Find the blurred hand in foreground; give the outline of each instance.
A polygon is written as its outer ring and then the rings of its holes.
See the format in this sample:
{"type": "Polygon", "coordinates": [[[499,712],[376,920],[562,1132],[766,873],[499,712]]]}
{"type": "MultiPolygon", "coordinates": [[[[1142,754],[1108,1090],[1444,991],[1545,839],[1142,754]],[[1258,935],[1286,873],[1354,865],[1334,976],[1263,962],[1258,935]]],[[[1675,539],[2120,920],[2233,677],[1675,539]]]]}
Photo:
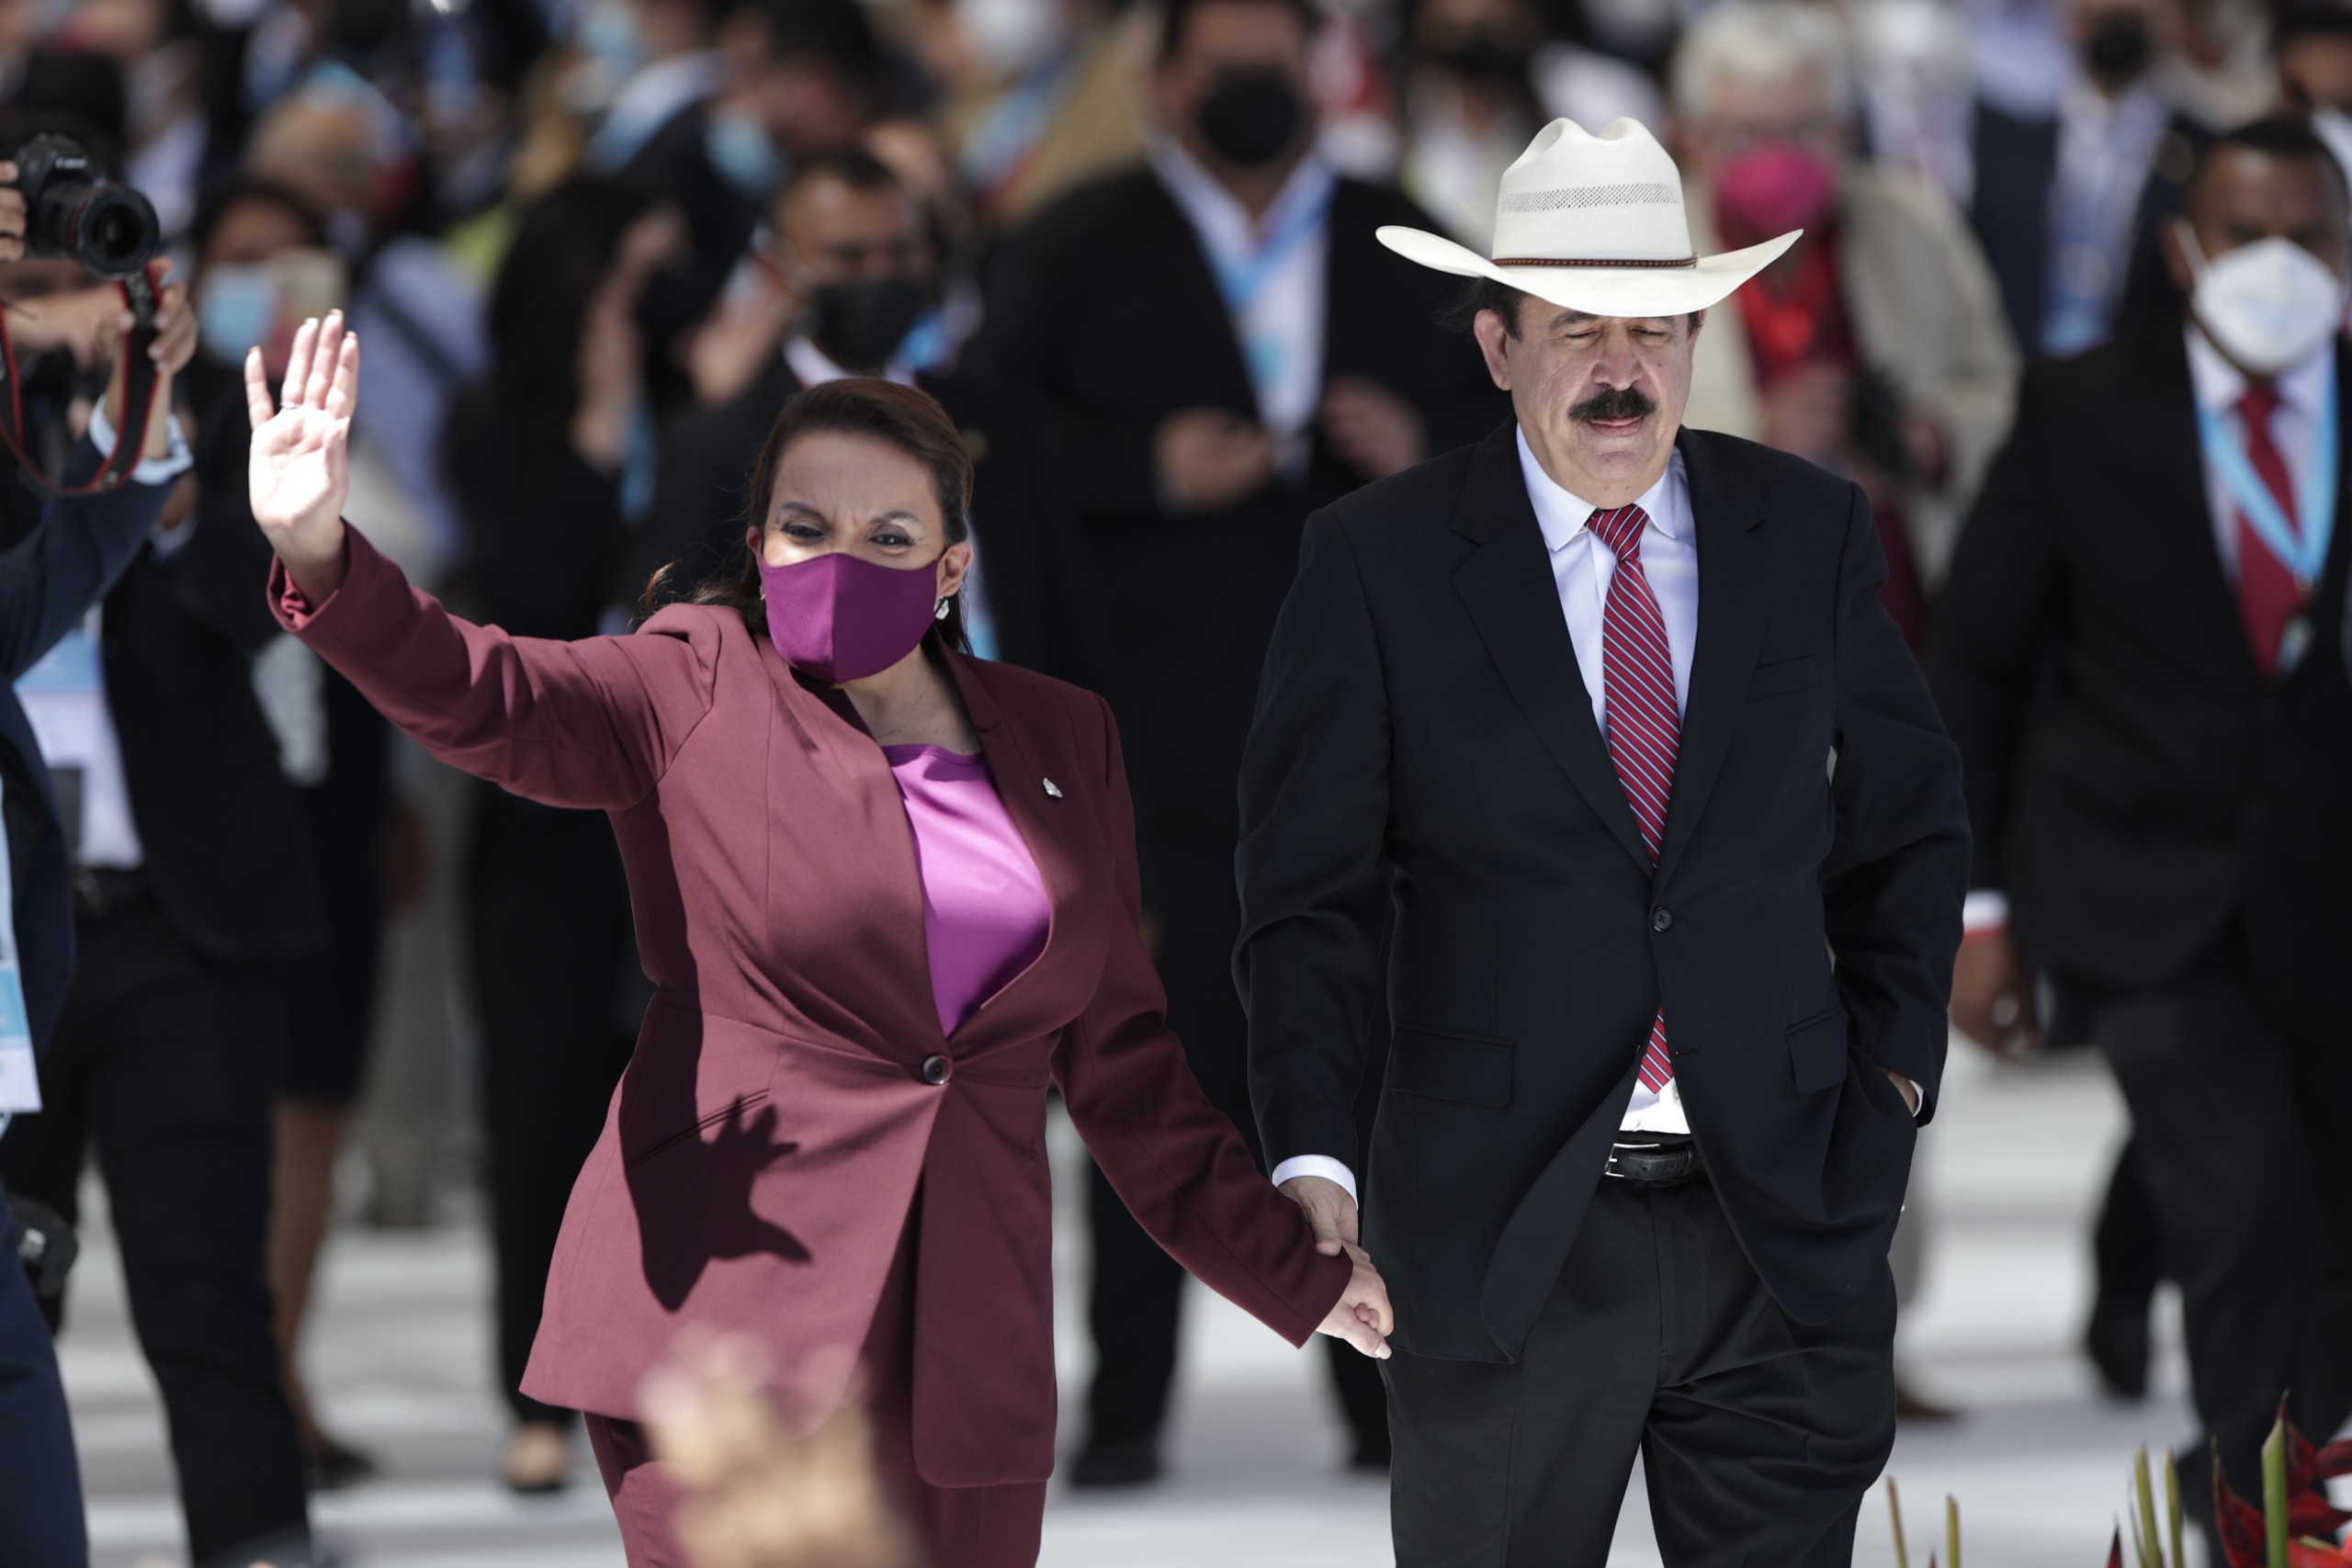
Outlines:
{"type": "Polygon", "coordinates": [[[651,1452],[673,1468],[686,1496],[674,1517],[675,1533],[694,1568],[914,1568],[920,1560],[911,1534],[893,1512],[873,1462],[870,1426],[855,1405],[846,1405],[816,1432],[797,1438],[787,1430],[768,1391],[771,1366],[763,1348],[747,1337],[682,1333],[670,1361],[647,1376],[640,1396],[651,1452]]]}

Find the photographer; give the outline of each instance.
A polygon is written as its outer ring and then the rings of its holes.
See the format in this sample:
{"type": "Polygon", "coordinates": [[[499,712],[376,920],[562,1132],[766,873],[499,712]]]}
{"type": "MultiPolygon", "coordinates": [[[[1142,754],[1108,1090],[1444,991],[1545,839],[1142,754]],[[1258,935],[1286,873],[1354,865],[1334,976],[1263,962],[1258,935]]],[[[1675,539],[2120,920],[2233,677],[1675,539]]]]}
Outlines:
{"type": "Polygon", "coordinates": [[[1694,246],[1741,246],[1797,228],[1804,236],[1738,295],[1710,311],[1695,354],[1688,423],[1760,440],[1852,477],[1869,492],[1890,572],[1880,596],[1916,652],[1922,645],[1929,604],[1944,576],[1963,510],[2011,417],[2017,359],[1984,257],[1959,214],[1937,188],[1905,172],[1854,157],[1856,96],[1841,26],[1832,13],[1785,0],[1735,0],[1707,14],[1683,38],[1673,71],[1674,108],[1694,246]]]}
{"type": "MultiPolygon", "coordinates": [[[[169,414],[171,381],[193,355],[197,332],[181,288],[163,292],[151,350],[158,378],[145,429],[126,434],[145,458],[124,488],[35,508],[17,475],[0,479],[11,517],[24,521],[0,550],[0,671],[11,684],[0,689],[0,818],[8,897],[0,913],[0,1010],[14,1029],[0,1029],[0,1171],[38,1120],[17,1120],[40,1108],[33,1063],[49,1042],[62,1005],[74,954],[67,828],[29,721],[12,687],[77,628],[86,612],[152,538],[166,537],[166,502],[188,459],[169,414]]],[[[29,1273],[0,1265],[0,1565],[62,1564],[86,1560],[82,1505],[67,1408],[29,1273]]],[[[54,263],[24,261],[28,212],[15,164],[0,162],[0,292],[10,344],[20,357],[60,353],[119,367],[85,431],[74,441],[61,477],[71,486],[96,473],[122,420],[124,335],[132,322],[114,288],[57,291],[54,263]]],[[[0,1195],[0,1235],[17,1251],[20,1229],[0,1195]]],[[[63,1253],[47,1249],[45,1277],[63,1253]]]]}
{"type": "MultiPolygon", "coordinates": [[[[319,936],[307,841],[253,683],[252,657],[273,636],[243,511],[243,442],[177,486],[159,525],[80,626],[18,689],[58,795],[73,882],[77,962],[40,1077],[45,1114],[18,1128],[0,1153],[0,1172],[13,1190],[74,1224],[82,1166],[95,1145],[134,1322],[165,1408],[194,1561],[245,1562],[288,1551],[305,1530],[303,1455],[279,1376],[264,1258],[271,1182],[272,1109],[282,1043],[282,960],[319,936]],[[237,874],[258,854],[274,868],[266,880],[237,874]]],[[[28,384],[72,377],[69,355],[34,359],[28,384]]],[[[64,1314],[60,1295],[41,1303],[52,1327],[64,1314]]]]}

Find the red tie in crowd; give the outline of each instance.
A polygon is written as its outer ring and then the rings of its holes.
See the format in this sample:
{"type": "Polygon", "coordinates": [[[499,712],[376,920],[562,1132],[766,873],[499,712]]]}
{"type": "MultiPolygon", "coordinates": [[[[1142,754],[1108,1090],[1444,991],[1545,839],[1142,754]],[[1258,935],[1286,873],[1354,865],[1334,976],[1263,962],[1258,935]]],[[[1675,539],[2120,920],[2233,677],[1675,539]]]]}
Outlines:
{"type": "MultiPolygon", "coordinates": [[[[2237,588],[2240,611],[2258,665],[2266,681],[2278,678],[2282,643],[2290,622],[2304,609],[2305,592],[2290,568],[2280,560],[2241,509],[2235,518],[2239,569],[2237,588]]],[[[2268,422],[2282,401],[2274,386],[2267,384],[2250,385],[2236,405],[2245,431],[2245,449],[2252,467],[2276,500],[2290,528],[2299,534],[2302,525],[2287,466],[2271,434],[2268,422]]]]}

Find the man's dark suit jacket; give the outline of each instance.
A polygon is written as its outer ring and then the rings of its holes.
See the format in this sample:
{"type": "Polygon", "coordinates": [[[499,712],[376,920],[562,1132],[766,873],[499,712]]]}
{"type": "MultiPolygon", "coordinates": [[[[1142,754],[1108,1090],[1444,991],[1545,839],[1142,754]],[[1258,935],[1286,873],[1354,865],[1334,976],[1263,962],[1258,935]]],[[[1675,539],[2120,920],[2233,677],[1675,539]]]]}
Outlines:
{"type": "MultiPolygon", "coordinates": [[[[76,625],[139,552],[162,509],[168,487],[131,484],[108,495],[54,502],[31,531],[0,553],[0,771],[6,786],[5,815],[11,872],[15,934],[32,1041],[42,1051],[54,1027],[74,965],[71,866],[51,778],[13,685],[76,625]]],[[[75,483],[95,472],[101,456],[85,440],[63,477],[75,483]]]]}
{"type": "MultiPolygon", "coordinates": [[[[976,468],[971,523],[984,591],[1005,660],[1077,682],[1096,683],[1100,659],[1092,601],[1074,536],[1069,488],[1046,418],[1025,394],[994,378],[960,369],[917,377],[920,388],[937,400],[963,434],[976,468]]],[[[802,386],[779,354],[750,388],[726,405],[683,414],[664,432],[659,452],[654,517],[631,551],[635,581],[640,588],[653,567],[675,559],[684,583],[720,571],[741,547],[756,478],[757,462],[775,420],[802,386]]]]}
{"type": "MultiPolygon", "coordinates": [[[[1251,703],[1275,617],[1295,570],[1306,516],[1364,482],[1318,438],[1303,484],[1274,486],[1219,514],[1171,514],[1160,506],[1152,444],[1161,422],[1181,410],[1207,406],[1257,418],[1256,396],[1210,265],[1193,227],[1155,174],[1145,170],[1113,176],[1066,196],[1011,243],[990,278],[988,318],[974,359],[1035,392],[1067,431],[1079,515],[1106,601],[1114,699],[1133,759],[1139,809],[1223,828],[1233,821],[1235,784],[1251,703]]],[[[1329,209],[1323,377],[1370,376],[1420,412],[1433,453],[1475,438],[1509,412],[1473,344],[1436,325],[1457,285],[1386,252],[1373,236],[1380,224],[1437,225],[1398,192],[1342,178],[1329,209]]]]}
{"type": "MultiPolygon", "coordinates": [[[[1993,270],[2013,335],[2030,357],[2041,341],[2051,241],[2050,206],[2057,172],[2060,128],[2056,118],[2019,118],[1980,101],[1976,107],[1972,139],[1975,180],[1969,218],[1993,270]]],[[[2133,330],[2177,302],[2178,292],[2165,272],[2156,238],[2159,226],[2179,211],[2182,191],[2211,133],[2190,118],[2177,115],[2164,136],[2139,197],[2129,243],[2129,269],[2111,328],[2118,336],[2133,330]]]]}
{"type": "Polygon", "coordinates": [[[240,373],[208,355],[192,364],[187,378],[200,498],[191,536],[166,558],[142,549],[107,598],[100,644],[108,706],[115,726],[148,889],[177,935],[200,954],[230,962],[268,962],[316,947],[324,938],[312,854],[295,795],[253,685],[252,660],[279,629],[256,583],[266,581],[272,552],[252,517],[247,489],[249,433],[240,373]]]}
{"type": "MultiPolygon", "coordinates": [[[[1963,758],[1975,845],[1975,883],[2008,892],[2013,931],[2030,958],[2062,978],[2111,992],[2163,986],[2207,955],[2233,920],[2242,920],[2259,992],[2277,1022],[2303,1035],[2344,1037],[2352,1021],[2340,974],[2352,927],[2352,681],[2347,681],[2344,621],[2352,493],[2340,494],[2335,538],[2312,606],[2311,650],[2286,679],[2266,685],[2254,661],[2211,521],[2182,321],[2177,314],[2131,337],[2027,373],[2011,441],[1996,460],[1955,558],[1932,662],[1937,697],[1963,758]]],[[[2352,355],[2339,347],[2338,384],[2352,380],[2352,355]]]]}
{"type": "Polygon", "coordinates": [[[1269,1157],[1354,1156],[1353,1100],[1377,976],[1380,897],[1394,909],[1385,972],[1396,1032],[1364,1190],[1365,1241],[1395,1294],[1401,1347],[1417,1355],[1491,1362],[1516,1357],[1569,1251],[1629,1100],[1651,1019],[1661,1003],[1687,1112],[1724,1209],[1766,1286],[1797,1321],[1826,1321],[1885,1267],[1917,1133],[1889,1069],[1917,1082],[1931,1110],[1945,1056],[1948,994],[1969,856],[1959,768],[1917,667],[1874,595],[1886,570],[1862,491],[1804,460],[1715,433],[1680,434],[1699,542],[1698,636],[1664,846],[1654,872],[1593,716],[1510,425],[1483,441],[1359,492],[1310,520],[1301,573],[1277,629],[1242,782],[1242,934],[1236,968],[1250,1010],[1252,1089],[1269,1157]]]}
{"type": "Polygon", "coordinates": [[[761,216],[758,202],[746,197],[712,163],[705,147],[710,117],[705,104],[697,100],[684,107],[650,137],[627,164],[622,175],[663,196],[679,209],[686,223],[691,257],[682,268],[687,287],[681,302],[699,316],[716,304],[733,268],[753,235],[761,216]]]}

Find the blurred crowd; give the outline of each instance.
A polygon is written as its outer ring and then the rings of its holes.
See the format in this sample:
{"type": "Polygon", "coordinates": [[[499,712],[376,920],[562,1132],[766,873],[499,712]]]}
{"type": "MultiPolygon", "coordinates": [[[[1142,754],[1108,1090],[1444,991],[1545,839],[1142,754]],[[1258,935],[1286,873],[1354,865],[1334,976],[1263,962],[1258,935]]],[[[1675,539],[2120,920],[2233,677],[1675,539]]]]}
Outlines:
{"type": "MultiPolygon", "coordinates": [[[[741,551],[747,479],[775,412],[801,388],[851,374],[913,381],[947,408],[976,460],[974,644],[1112,695],[1137,793],[1150,926],[1177,1029],[1209,1093],[1249,1130],[1244,1023],[1233,991],[1235,781],[1262,656],[1308,512],[1507,419],[1443,283],[1378,249],[1375,226],[1415,223],[1488,244],[1497,176],[1547,120],[1644,122],[1677,152],[1698,253],[1806,231],[1783,262],[1707,317],[1688,418],[1811,457],[1865,486],[1891,569],[1882,601],[1923,654],[1986,470],[2011,435],[2025,365],[2088,350],[2182,308],[2159,241],[2216,133],[2282,108],[2352,155],[2352,6],[2259,0],[0,0],[0,154],[43,131],[73,136],[153,202],[203,341],[180,396],[193,460],[179,503],[212,518],[166,572],[133,570],[89,625],[109,723],[70,797],[84,966],[42,1082],[49,1107],[0,1146],[17,1211],[70,1229],[89,1152],[107,1185],[139,1335],[163,1392],[198,1562],[301,1529],[306,1489],[362,1481],[373,1467],[305,1392],[300,1337],[340,1170],[364,1169],[374,1219],[420,1224],[452,1157],[480,1170],[495,1237],[500,1387],[514,1416],[503,1475],[522,1492],[566,1484],[572,1418],[517,1392],[565,1200],[625,1069],[643,1001],[620,863],[603,818],[530,804],[427,764],[269,617],[261,588],[268,554],[243,511],[246,434],[236,367],[254,344],[277,377],[300,321],[342,307],[366,344],[351,520],[421,583],[510,632],[567,639],[618,630],[741,551]]],[[[1150,1481],[1178,1347],[1179,1272],[1095,1180],[1091,1325],[1100,1357],[1069,1474],[1084,1486],[1150,1481]]],[[[2122,1173],[2100,1367],[2120,1393],[2143,1385],[2155,1204],[2122,1173]]],[[[33,424],[86,418],[92,346],[66,343],[16,367],[33,424]]],[[[1386,1463],[1378,1376],[1334,1340],[1333,1382],[1362,1467],[1386,1463]]],[[[0,266],[9,315],[93,281],[53,258],[0,266]]],[[[21,532],[39,499],[18,484],[0,511],[21,532]]],[[[1902,1243],[1914,1276],[1925,1192],[1902,1243]]]]}

